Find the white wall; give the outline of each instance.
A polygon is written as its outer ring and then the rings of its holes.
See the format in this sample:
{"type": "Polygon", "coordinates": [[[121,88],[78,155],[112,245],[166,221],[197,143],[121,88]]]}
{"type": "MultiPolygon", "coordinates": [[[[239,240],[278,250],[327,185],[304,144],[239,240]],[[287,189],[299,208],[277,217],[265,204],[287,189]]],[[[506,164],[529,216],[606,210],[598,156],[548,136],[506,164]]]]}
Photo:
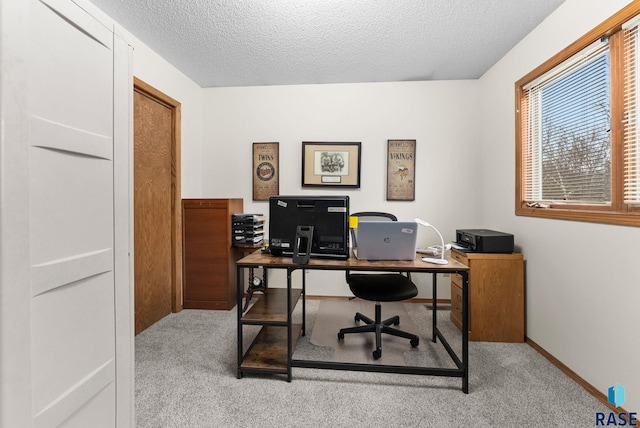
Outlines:
{"type": "Polygon", "coordinates": [[[515,141],[514,82],[625,6],[630,1],[568,0],[562,6],[481,78],[482,132],[482,186],[477,188],[482,198],[480,221],[486,227],[513,232],[526,260],[526,335],[603,393],[616,382],[626,386],[627,400],[623,407],[630,411],[640,411],[640,343],[637,339],[640,322],[638,315],[640,264],[640,229],[637,228],[515,216],[515,141]]]}
{"type": "MultiPolygon", "coordinates": [[[[252,143],[268,141],[280,142],[280,194],[346,194],[350,196],[351,211],[380,210],[393,212],[402,220],[411,220],[416,217],[424,218],[438,227],[446,240],[455,239],[455,228],[477,227],[478,189],[476,185],[479,149],[478,81],[422,82],[214,88],[204,90],[202,197],[244,197],[244,211],[268,215],[268,202],[252,201],[252,143]],[[354,141],[362,143],[361,188],[356,190],[301,188],[301,151],[302,141],[354,141]],[[416,201],[386,201],[386,152],[388,139],[416,139],[416,201]]],[[[342,273],[312,272],[308,277],[308,294],[313,295],[349,295],[342,273]]],[[[420,229],[418,245],[432,245],[439,239],[430,229],[420,229]]],[[[450,292],[444,283],[439,289],[439,297],[447,298],[450,292]]],[[[430,276],[417,274],[419,282],[430,282],[430,276]]],[[[420,296],[431,296],[430,292],[421,292],[420,296]]]]}

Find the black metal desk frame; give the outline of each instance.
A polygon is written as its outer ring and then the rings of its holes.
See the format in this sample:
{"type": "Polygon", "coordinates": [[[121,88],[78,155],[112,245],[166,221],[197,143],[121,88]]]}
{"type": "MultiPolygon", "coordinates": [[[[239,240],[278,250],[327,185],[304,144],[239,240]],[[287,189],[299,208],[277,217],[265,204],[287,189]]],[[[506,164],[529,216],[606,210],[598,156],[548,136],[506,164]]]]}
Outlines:
{"type": "Polygon", "coordinates": [[[323,369],[392,373],[452,377],[459,377],[462,381],[462,391],[468,394],[468,267],[451,260],[449,265],[434,265],[417,260],[413,263],[392,262],[388,263],[357,263],[341,260],[324,260],[312,259],[310,263],[305,265],[293,264],[291,258],[264,256],[255,258],[251,255],[237,262],[238,285],[237,292],[238,349],[237,374],[238,379],[242,378],[243,373],[254,371],[240,368],[245,354],[243,348],[243,327],[241,322],[242,312],[243,285],[240,280],[242,276],[242,269],[261,266],[265,269],[287,269],[287,308],[291,308],[292,273],[297,270],[302,270],[302,317],[301,336],[305,335],[306,301],[306,276],[304,271],[308,269],[333,270],[395,271],[417,273],[431,273],[433,306],[432,319],[432,342],[436,343],[438,338],[455,364],[456,368],[406,366],[303,360],[293,358],[294,348],[292,340],[292,310],[287,311],[287,380],[292,381],[292,367],[323,369]],[[437,326],[437,274],[460,274],[462,279],[462,356],[457,356],[437,326]]]}

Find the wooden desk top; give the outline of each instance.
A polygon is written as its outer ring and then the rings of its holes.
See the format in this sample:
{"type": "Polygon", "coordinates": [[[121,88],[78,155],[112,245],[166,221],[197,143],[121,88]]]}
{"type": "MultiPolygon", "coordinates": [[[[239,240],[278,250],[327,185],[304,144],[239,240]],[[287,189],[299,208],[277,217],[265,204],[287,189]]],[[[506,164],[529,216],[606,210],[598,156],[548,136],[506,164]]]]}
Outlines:
{"type": "Polygon", "coordinates": [[[446,257],[448,261],[448,265],[441,265],[425,262],[421,260],[422,254],[416,254],[415,260],[399,261],[376,261],[358,260],[352,253],[350,258],[346,260],[341,260],[318,258],[311,258],[308,264],[297,264],[293,262],[291,257],[274,256],[269,254],[262,254],[259,249],[236,262],[238,266],[245,267],[253,267],[264,266],[267,268],[286,268],[293,267],[301,269],[328,270],[343,270],[376,271],[389,270],[398,271],[443,273],[465,271],[470,270],[467,266],[453,259],[446,257]]]}

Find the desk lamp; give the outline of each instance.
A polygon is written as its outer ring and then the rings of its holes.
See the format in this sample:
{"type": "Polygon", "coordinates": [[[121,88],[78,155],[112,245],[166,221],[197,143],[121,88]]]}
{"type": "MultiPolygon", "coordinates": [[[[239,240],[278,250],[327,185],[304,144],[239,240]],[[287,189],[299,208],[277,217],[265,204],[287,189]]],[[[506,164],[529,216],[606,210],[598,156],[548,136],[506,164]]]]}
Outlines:
{"type": "Polygon", "coordinates": [[[445,246],[443,238],[439,231],[431,224],[419,218],[415,218],[415,222],[422,226],[429,227],[436,231],[439,236],[441,240],[441,258],[422,257],[422,260],[426,262],[437,264],[448,264],[448,261],[444,259],[445,246]]]}

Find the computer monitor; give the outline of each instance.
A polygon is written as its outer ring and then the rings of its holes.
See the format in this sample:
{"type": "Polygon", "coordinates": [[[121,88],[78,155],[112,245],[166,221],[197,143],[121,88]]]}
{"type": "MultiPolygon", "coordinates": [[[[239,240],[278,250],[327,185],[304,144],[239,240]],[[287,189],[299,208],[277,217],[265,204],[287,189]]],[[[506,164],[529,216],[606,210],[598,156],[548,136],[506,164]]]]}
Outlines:
{"type": "Polygon", "coordinates": [[[298,226],[313,226],[313,233],[310,256],[316,258],[324,258],[345,259],[349,258],[349,222],[349,196],[271,196],[269,202],[269,248],[272,254],[276,255],[293,256],[298,226]]]}

